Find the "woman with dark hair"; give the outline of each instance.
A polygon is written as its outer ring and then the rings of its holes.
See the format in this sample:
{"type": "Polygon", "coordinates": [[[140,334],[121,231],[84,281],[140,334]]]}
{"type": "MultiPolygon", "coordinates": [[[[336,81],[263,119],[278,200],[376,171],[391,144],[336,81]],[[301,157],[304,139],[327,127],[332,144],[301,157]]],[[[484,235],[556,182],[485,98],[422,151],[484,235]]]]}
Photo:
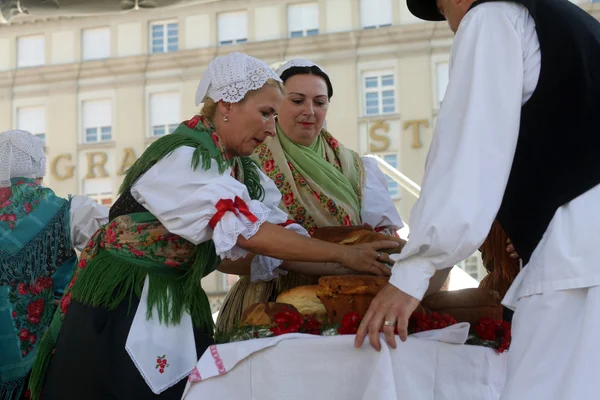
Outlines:
{"type": "MultiPolygon", "coordinates": [[[[280,208],[288,214],[291,220],[303,226],[311,235],[317,228],[335,226],[359,226],[368,225],[379,232],[394,236],[403,223],[388,193],[386,179],[373,158],[363,157],[340,144],[325,128],[325,120],[333,92],[331,80],[322,68],[309,60],[293,59],[280,67],[277,72],[284,83],[285,94],[279,110],[275,137],[268,139],[256,149],[252,157],[257,161],[264,173],[274,181],[282,196],[280,208]]],[[[250,276],[244,275],[231,289],[221,309],[217,324],[218,331],[227,331],[236,327],[244,309],[254,302],[274,301],[281,292],[302,285],[314,284],[318,276],[349,274],[353,272],[332,263],[308,266],[302,269],[284,262],[280,269],[288,270],[286,275],[278,276],[271,274],[268,266],[253,268],[250,276]]],[[[443,284],[448,271],[444,271],[435,278],[443,284]]]]}

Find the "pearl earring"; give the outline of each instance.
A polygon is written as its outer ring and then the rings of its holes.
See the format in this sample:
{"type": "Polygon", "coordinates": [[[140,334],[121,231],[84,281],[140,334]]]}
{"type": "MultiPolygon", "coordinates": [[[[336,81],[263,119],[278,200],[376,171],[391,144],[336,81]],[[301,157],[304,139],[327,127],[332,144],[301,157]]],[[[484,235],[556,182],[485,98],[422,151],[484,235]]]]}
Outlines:
{"type": "Polygon", "coordinates": [[[223,118],[224,122],[228,122],[228,117],[226,114],[223,118]]]}

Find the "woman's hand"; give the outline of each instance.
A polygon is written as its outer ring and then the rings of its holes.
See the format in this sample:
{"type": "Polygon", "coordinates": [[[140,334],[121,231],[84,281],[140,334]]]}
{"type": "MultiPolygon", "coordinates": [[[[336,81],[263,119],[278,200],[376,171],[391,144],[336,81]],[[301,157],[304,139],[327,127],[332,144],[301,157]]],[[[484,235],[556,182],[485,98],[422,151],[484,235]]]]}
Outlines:
{"type": "Polygon", "coordinates": [[[506,242],[507,244],[506,250],[511,258],[515,259],[519,258],[519,256],[515,250],[515,249],[509,237],[506,242]]]}
{"type": "Polygon", "coordinates": [[[345,246],[347,250],[343,251],[343,257],[340,261],[344,267],[357,272],[374,274],[380,276],[391,276],[391,267],[385,263],[392,265],[393,262],[388,255],[379,251],[385,249],[394,248],[398,247],[398,243],[393,241],[376,241],[378,242],[366,243],[349,246],[345,246]]]}

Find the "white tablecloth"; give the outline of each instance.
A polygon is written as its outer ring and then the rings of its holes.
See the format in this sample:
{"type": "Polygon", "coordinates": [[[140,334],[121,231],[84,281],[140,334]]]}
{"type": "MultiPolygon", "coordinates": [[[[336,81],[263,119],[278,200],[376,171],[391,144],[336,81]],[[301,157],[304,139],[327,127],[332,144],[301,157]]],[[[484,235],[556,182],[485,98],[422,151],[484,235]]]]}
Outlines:
{"type": "MultiPolygon", "coordinates": [[[[508,354],[499,354],[493,349],[475,346],[451,344],[424,340],[410,337],[405,343],[398,342],[398,348],[394,350],[382,343],[382,351],[377,353],[366,342],[360,350],[353,347],[354,335],[326,337],[303,335],[290,335],[290,340],[281,340],[270,347],[241,356],[234,367],[229,367],[227,360],[223,364],[219,351],[230,356],[243,353],[244,342],[211,347],[197,365],[202,371],[201,360],[215,359],[218,371],[213,378],[202,378],[195,369],[195,383],[189,382],[184,395],[185,400],[236,399],[269,400],[330,400],[334,399],[359,400],[498,400],[505,382],[508,354]]],[[[250,342],[266,341],[270,339],[257,339],[250,342]]]]}

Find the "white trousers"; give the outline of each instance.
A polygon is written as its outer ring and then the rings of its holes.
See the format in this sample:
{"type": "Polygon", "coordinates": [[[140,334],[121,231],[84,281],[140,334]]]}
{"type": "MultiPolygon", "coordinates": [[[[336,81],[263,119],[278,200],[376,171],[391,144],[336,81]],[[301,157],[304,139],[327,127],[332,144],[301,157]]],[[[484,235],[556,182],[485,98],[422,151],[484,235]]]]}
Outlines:
{"type": "Polygon", "coordinates": [[[598,388],[600,381],[600,286],[551,292],[524,297],[518,301],[513,320],[512,331],[513,338],[509,352],[507,381],[501,400],[577,400],[600,399],[600,392],[598,388]]]}

